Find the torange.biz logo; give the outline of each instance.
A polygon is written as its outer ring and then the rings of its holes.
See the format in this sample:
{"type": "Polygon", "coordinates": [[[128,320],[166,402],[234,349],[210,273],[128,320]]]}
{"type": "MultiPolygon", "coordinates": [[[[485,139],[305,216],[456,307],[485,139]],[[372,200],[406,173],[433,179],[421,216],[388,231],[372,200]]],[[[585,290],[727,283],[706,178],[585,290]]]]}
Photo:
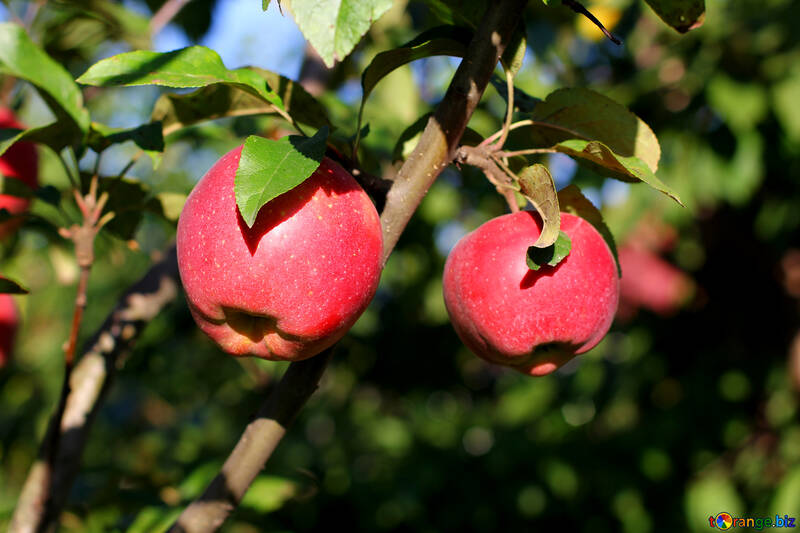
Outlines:
{"type": "Polygon", "coordinates": [[[723,512],[713,516],[709,516],[709,523],[710,527],[725,530],[733,528],[749,528],[759,530],[766,528],[774,528],[778,527],[787,528],[792,528],[796,527],[794,517],[775,515],[775,517],[735,517],[728,513],[723,512]]]}

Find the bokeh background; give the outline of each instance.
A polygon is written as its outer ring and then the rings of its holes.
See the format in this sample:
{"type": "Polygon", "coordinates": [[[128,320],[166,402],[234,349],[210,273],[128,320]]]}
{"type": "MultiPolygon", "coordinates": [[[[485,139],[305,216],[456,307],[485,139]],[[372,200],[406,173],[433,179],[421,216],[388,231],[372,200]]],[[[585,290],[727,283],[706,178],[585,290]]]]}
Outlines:
{"type": "MultiPolygon", "coordinates": [[[[655,130],[663,150],[658,176],[681,194],[685,209],[644,185],[630,186],[598,177],[561,156],[545,158],[559,187],[576,182],[604,213],[623,255],[623,301],[611,332],[599,346],[548,377],[534,379],[481,362],[461,345],[449,324],[441,295],[441,271],[448,251],[462,235],[505,210],[504,201],[477,171],[448,169],[430,191],[386,267],[376,299],[339,347],[323,383],[223,531],[309,531],[331,526],[366,531],[509,531],[550,530],[638,533],[709,530],[709,515],[800,517],[800,313],[800,15],[800,5],[789,0],[708,1],[705,25],[682,36],[666,26],[640,1],[606,0],[585,3],[625,44],[617,47],[569,9],[532,0],[524,17],[529,48],[516,86],[539,98],[562,86],[588,86],[628,106],[655,130]]],[[[285,364],[237,360],[222,354],[195,328],[182,297],[151,323],[122,368],[95,426],[62,525],[64,531],[155,531],[206,486],[285,364]]],[[[148,17],[162,2],[59,1],[46,3],[29,23],[32,37],[78,77],[94,60],[137,47],[162,51],[202,43],[218,51],[229,68],[254,64],[296,79],[307,56],[304,41],[290,16],[251,0],[194,0],[151,41],[147,36],[148,17]]],[[[16,298],[24,319],[15,357],[0,373],[0,528],[6,526],[58,395],[77,272],[70,247],[31,227],[4,247],[0,270],[27,285],[31,294],[16,298]]],[[[388,173],[400,133],[440,100],[458,61],[433,57],[400,69],[382,81],[366,105],[365,165],[376,174],[388,173]]],[[[129,172],[154,194],[185,195],[217,158],[251,133],[272,134],[286,127],[274,118],[239,118],[198,125],[171,141],[157,170],[145,156],[129,172]]],[[[100,238],[82,339],[98,327],[126,286],[141,276],[174,235],[174,221],[146,212],[132,236],[100,238]]],[[[343,136],[355,133],[362,70],[376,53],[401,44],[438,22],[423,3],[396,1],[347,60],[336,67],[321,98],[343,136]]],[[[94,119],[119,127],[145,123],[160,91],[151,87],[86,91],[94,119]]],[[[490,87],[469,126],[485,136],[499,128],[506,102],[490,87]]],[[[31,125],[45,124],[49,113],[31,88],[19,83],[9,95],[20,116],[31,125]]],[[[116,175],[137,151],[132,145],[110,149],[99,167],[104,175],[116,175]]],[[[41,182],[65,188],[67,180],[53,153],[41,150],[41,182]]],[[[0,20],[25,19],[30,4],[13,0],[0,6],[0,20]]],[[[39,204],[33,210],[58,222],[58,214],[39,204]]]]}

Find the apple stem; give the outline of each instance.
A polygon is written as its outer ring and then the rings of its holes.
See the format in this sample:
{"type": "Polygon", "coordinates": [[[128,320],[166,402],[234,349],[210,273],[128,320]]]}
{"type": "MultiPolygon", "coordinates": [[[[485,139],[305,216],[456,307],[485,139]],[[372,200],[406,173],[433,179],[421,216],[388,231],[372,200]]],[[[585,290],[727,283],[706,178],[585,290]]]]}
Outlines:
{"type": "Polygon", "coordinates": [[[514,94],[513,75],[510,70],[506,69],[505,72],[507,88],[507,110],[506,119],[503,126],[499,140],[491,148],[496,151],[502,149],[509,133],[513,114],[514,104],[514,94]]]}

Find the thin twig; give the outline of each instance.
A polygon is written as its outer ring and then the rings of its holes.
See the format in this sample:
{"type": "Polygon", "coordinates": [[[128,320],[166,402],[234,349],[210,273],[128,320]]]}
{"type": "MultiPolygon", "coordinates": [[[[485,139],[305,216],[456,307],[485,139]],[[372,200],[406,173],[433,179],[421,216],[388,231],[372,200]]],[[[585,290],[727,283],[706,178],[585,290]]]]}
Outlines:
{"type": "MultiPolygon", "coordinates": [[[[509,132],[524,126],[533,125],[534,121],[530,119],[525,119],[509,125],[509,132]]],[[[496,139],[503,133],[503,129],[500,129],[482,141],[479,146],[485,146],[490,144],[496,139]]]]}
{"type": "Polygon", "coordinates": [[[55,416],[51,417],[47,436],[43,439],[38,458],[31,468],[16,507],[10,530],[14,532],[34,533],[54,530],[80,466],[82,453],[94,420],[120,366],[118,361],[131,347],[144,327],[168,304],[178,296],[178,270],[174,244],[166,253],[164,259],[157,263],[136,283],[129,288],[100,327],[86,343],[82,355],[72,371],[66,403],[59,425],[55,416]],[[52,437],[48,436],[58,428],[59,444],[55,461],[50,462],[52,437]],[[44,505],[45,499],[50,502],[46,510],[44,505]]]}
{"type": "Polygon", "coordinates": [[[496,150],[502,149],[509,133],[513,114],[514,104],[514,95],[513,74],[508,68],[505,72],[507,87],[508,101],[506,118],[504,124],[500,138],[492,147],[496,150]]]}
{"type": "Polygon", "coordinates": [[[529,149],[526,149],[514,151],[501,151],[497,152],[497,156],[505,158],[517,156],[522,155],[543,154],[548,153],[556,153],[556,150],[552,148],[533,148],[529,149]]]}
{"type": "Polygon", "coordinates": [[[567,6],[575,12],[584,16],[597,26],[609,40],[618,45],[621,45],[621,40],[608,31],[604,26],[589,10],[576,0],[562,0],[562,4],[567,6]]]}
{"type": "Polygon", "coordinates": [[[101,216],[108,196],[104,193],[97,197],[98,177],[94,175],[90,184],[89,193],[83,197],[77,189],[72,190],[83,218],[82,224],[60,229],[58,233],[74,242],[76,258],[81,273],[76,293],[72,322],[68,339],[64,346],[64,357],[65,365],[63,382],[58,404],[52,418],[52,424],[43,444],[45,462],[41,467],[40,487],[38,498],[30,500],[32,507],[17,507],[13,516],[10,531],[15,532],[29,531],[40,532],[46,525],[46,516],[52,515],[53,499],[52,482],[60,446],[62,421],[70,391],[71,376],[73,371],[77,341],[83,315],[87,302],[87,292],[90,273],[94,260],[94,244],[97,233],[110,218],[109,214],[101,216]]]}
{"type": "Polygon", "coordinates": [[[149,25],[150,37],[152,39],[171,21],[190,0],[167,0],[156,13],[152,17],[149,25]]]}
{"type": "MultiPolygon", "coordinates": [[[[525,0],[502,0],[490,6],[470,45],[466,56],[459,67],[444,98],[428,123],[415,149],[402,166],[387,197],[386,205],[381,215],[384,243],[383,259],[385,263],[395,246],[400,235],[430,186],[452,160],[463,132],[488,83],[494,69],[519,20],[518,13],[524,8],[525,0]]],[[[329,354],[322,354],[304,361],[292,363],[276,389],[268,398],[254,421],[249,424],[220,472],[201,497],[186,508],[172,527],[171,532],[199,533],[217,531],[238,504],[255,476],[262,470],[273,451],[285,434],[289,425],[314,390],[328,362],[329,354]]]]}

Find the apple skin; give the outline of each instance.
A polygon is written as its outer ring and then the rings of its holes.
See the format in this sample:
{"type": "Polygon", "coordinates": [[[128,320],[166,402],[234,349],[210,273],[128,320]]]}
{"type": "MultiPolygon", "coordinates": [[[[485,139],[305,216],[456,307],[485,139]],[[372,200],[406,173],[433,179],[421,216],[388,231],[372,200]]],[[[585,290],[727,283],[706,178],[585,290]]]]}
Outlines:
{"type": "Polygon", "coordinates": [[[234,179],[241,153],[241,146],[225,154],[197,184],[188,198],[178,222],[177,247],[179,270],[191,312],[199,327],[225,351],[236,356],[251,355],[273,360],[301,360],[317,354],[341,338],[366,308],[377,289],[382,267],[382,232],[377,211],[365,192],[349,173],[326,157],[313,175],[301,184],[262,207],[252,228],[247,227],[235,204],[234,179]]]}
{"type": "Polygon", "coordinates": [[[19,318],[17,308],[12,296],[1,292],[0,297],[0,368],[4,367],[11,358],[16,334],[19,323],[19,318]]]}
{"type": "MultiPolygon", "coordinates": [[[[18,142],[9,148],[0,158],[0,174],[6,177],[19,179],[32,188],[38,188],[38,159],[35,144],[27,142],[18,142]]],[[[30,203],[28,199],[9,195],[0,194],[0,209],[5,208],[12,214],[20,214],[26,211],[30,203]]],[[[17,121],[13,113],[7,108],[0,108],[0,128],[15,128],[24,129],[24,126],[17,121]]],[[[22,221],[21,217],[0,224],[0,241],[16,231],[22,221]]]]}
{"type": "Polygon", "coordinates": [[[443,280],[444,300],[454,328],[464,344],[478,356],[490,362],[508,366],[531,376],[541,376],[551,373],[575,356],[593,348],[609,330],[618,304],[619,284],[616,262],[606,242],[593,226],[582,218],[566,213],[561,213],[561,229],[572,239],[571,253],[556,267],[544,266],[535,272],[526,265],[526,251],[540,235],[542,224],[539,214],[523,211],[494,218],[462,238],[451,251],[445,265],[443,280]]]}

